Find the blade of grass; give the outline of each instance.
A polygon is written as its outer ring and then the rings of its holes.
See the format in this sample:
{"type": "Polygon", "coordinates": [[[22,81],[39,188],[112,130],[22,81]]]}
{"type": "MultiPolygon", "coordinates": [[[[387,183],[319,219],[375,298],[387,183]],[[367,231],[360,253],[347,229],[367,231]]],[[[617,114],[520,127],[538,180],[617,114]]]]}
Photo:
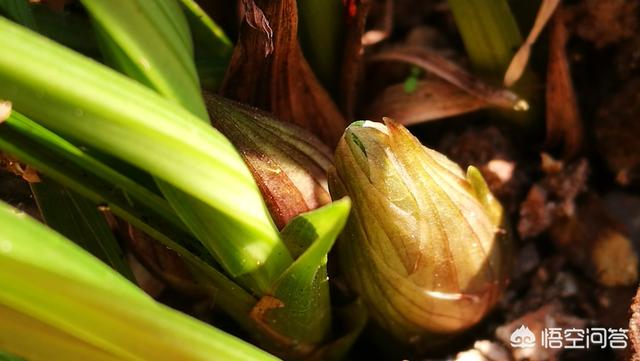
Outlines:
{"type": "Polygon", "coordinates": [[[287,355],[294,357],[304,355],[326,340],[330,330],[332,318],[326,265],[327,255],[344,226],[352,204],[348,198],[344,198],[323,207],[296,217],[282,231],[283,237],[291,247],[302,253],[277,281],[269,296],[263,298],[254,311],[255,317],[260,319],[273,332],[282,336],[281,341],[287,355]],[[286,339],[292,336],[296,339],[286,339]]]}
{"type": "Polygon", "coordinates": [[[202,9],[194,0],[180,0],[189,24],[192,33],[194,45],[194,54],[195,62],[201,83],[203,88],[213,91],[216,91],[223,80],[225,72],[230,60],[233,49],[233,45],[223,31],[202,9]]]}
{"type": "Polygon", "coordinates": [[[249,317],[249,312],[257,300],[210,265],[204,261],[210,259],[201,257],[207,255],[200,244],[194,240],[190,242],[191,237],[185,227],[174,214],[166,201],[141,187],[64,140],[13,110],[10,117],[0,128],[0,150],[4,151],[62,184],[76,191],[96,204],[106,205],[115,214],[178,253],[185,261],[197,269],[206,277],[207,284],[216,288],[216,305],[233,318],[244,329],[251,333],[255,327],[253,322],[249,317]],[[173,240],[179,240],[184,245],[189,245],[189,250],[173,240]]]}
{"type": "Polygon", "coordinates": [[[522,38],[518,26],[506,0],[494,0],[490,1],[480,0],[447,0],[468,54],[474,66],[480,73],[501,78],[518,48],[522,42],[522,38]]]}
{"type": "MultiPolygon", "coordinates": [[[[122,45],[119,50],[128,59],[132,60],[129,66],[149,70],[140,73],[146,75],[145,84],[152,84],[161,94],[168,94],[170,98],[175,99],[197,115],[206,118],[206,109],[201,98],[198,79],[192,60],[193,46],[186,19],[177,2],[173,0],[115,0],[111,1],[89,0],[81,0],[83,4],[98,27],[116,43],[122,45]]],[[[124,57],[118,57],[116,61],[122,61],[124,57]]]]}
{"type": "MultiPolygon", "coordinates": [[[[169,56],[145,47],[152,35],[156,42],[164,44],[166,48],[179,49],[181,44],[174,39],[165,37],[163,32],[130,33],[125,41],[118,33],[123,18],[130,15],[121,12],[121,8],[97,7],[94,0],[83,0],[95,22],[99,24],[96,28],[103,49],[116,68],[131,77],[154,89],[164,96],[181,104],[204,122],[208,122],[208,114],[202,114],[200,105],[204,104],[201,96],[197,79],[190,84],[176,81],[176,77],[169,75],[176,71],[169,66],[161,67],[158,64],[164,64],[164,56],[169,56]],[[198,104],[187,102],[175,95],[183,92],[185,87],[189,87],[192,93],[197,93],[198,104]],[[136,60],[140,57],[159,66],[145,66],[136,60]],[[104,17],[104,12],[111,12],[110,16],[101,22],[99,17],[104,17]]],[[[216,256],[220,263],[233,274],[237,255],[229,252],[234,252],[233,245],[244,241],[239,241],[235,231],[226,232],[218,227],[219,213],[206,204],[188,196],[159,180],[158,185],[169,202],[200,241],[216,256]]],[[[254,272],[238,280],[258,294],[264,292],[288,264],[281,263],[278,257],[267,259],[261,271],[254,272]]],[[[170,20],[157,17],[153,19],[156,25],[169,29],[170,20]]],[[[182,60],[184,67],[188,67],[190,72],[195,72],[194,60],[190,57],[182,60]]],[[[153,15],[153,1],[147,1],[145,11],[149,9],[148,17],[153,15]]]]}
{"type": "MultiPolygon", "coordinates": [[[[2,203],[0,209],[0,280],[3,286],[0,290],[0,304],[4,306],[5,314],[20,315],[58,331],[51,335],[47,332],[29,332],[29,335],[42,337],[42,341],[32,338],[29,349],[19,348],[25,344],[10,330],[23,323],[14,322],[18,317],[9,318],[8,322],[0,322],[1,347],[15,354],[33,354],[34,345],[46,345],[64,333],[85,343],[78,345],[78,354],[86,350],[86,344],[107,354],[113,355],[125,360],[209,360],[213,357],[226,360],[275,360],[275,358],[236,338],[156,302],[114,271],[60,235],[2,203]]],[[[75,343],[69,342],[67,350],[70,354],[76,353],[75,343]]],[[[48,355],[41,360],[51,360],[56,355],[48,355]]],[[[66,359],[83,359],[75,356],[66,359]]]]}
{"type": "Polygon", "coordinates": [[[268,215],[258,189],[243,161],[229,142],[218,132],[184,109],[166,100],[137,83],[6,20],[0,18],[0,31],[4,36],[4,51],[0,53],[0,82],[7,85],[0,88],[0,98],[12,100],[15,108],[54,131],[130,163],[169,183],[219,212],[216,225],[220,234],[234,234],[236,242],[214,243],[224,258],[226,268],[235,276],[263,269],[267,278],[278,276],[282,267],[290,263],[291,259],[268,215]],[[266,263],[270,257],[276,257],[276,262],[266,263]]]}
{"type": "Polygon", "coordinates": [[[46,224],[85,249],[99,259],[113,268],[130,281],[134,282],[135,278],[124,258],[124,254],[117,240],[109,227],[103,214],[97,209],[96,204],[90,201],[67,188],[59,185],[42,176],[42,182],[30,184],[36,202],[46,224]]]}

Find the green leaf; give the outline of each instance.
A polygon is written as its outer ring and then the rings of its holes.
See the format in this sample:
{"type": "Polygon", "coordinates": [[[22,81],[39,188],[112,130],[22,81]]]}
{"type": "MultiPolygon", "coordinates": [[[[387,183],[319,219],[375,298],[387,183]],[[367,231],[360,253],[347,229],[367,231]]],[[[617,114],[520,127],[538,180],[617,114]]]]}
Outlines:
{"type": "Polygon", "coordinates": [[[298,0],[299,22],[299,37],[305,56],[317,77],[328,90],[335,90],[341,70],[340,66],[343,55],[345,24],[345,7],[341,0],[298,0]]]}
{"type": "Polygon", "coordinates": [[[39,209],[46,224],[66,237],[70,239],[107,264],[131,281],[135,281],[134,276],[124,258],[124,254],[117,240],[109,227],[104,216],[97,208],[95,203],[90,201],[67,188],[59,185],[42,176],[42,181],[38,183],[31,183],[30,185],[39,209]]]}
{"type": "Polygon", "coordinates": [[[172,360],[274,360],[275,358],[236,338],[156,302],[114,271],[63,237],[1,202],[0,207],[0,282],[3,286],[0,291],[0,348],[34,361],[43,360],[172,360]]]}
{"type": "Polygon", "coordinates": [[[22,361],[22,359],[16,356],[0,351],[0,361],[22,361]]]}
{"type": "Polygon", "coordinates": [[[266,301],[263,320],[276,333],[295,337],[290,346],[286,344],[289,353],[306,352],[305,348],[310,348],[321,343],[327,338],[331,325],[331,309],[326,265],[327,255],[345,224],[352,204],[348,198],[344,198],[323,207],[296,217],[283,229],[283,235],[289,244],[295,243],[306,249],[282,275],[278,280],[266,301]]]}
{"type": "Polygon", "coordinates": [[[33,30],[37,30],[36,22],[27,0],[0,0],[0,15],[5,15],[17,22],[33,30]]]}
{"type": "Polygon", "coordinates": [[[81,0],[82,3],[99,29],[98,36],[105,35],[119,48],[112,51],[123,53],[115,60],[131,59],[129,67],[143,68],[142,72],[147,78],[144,84],[152,84],[161,93],[175,99],[197,115],[206,119],[206,109],[200,94],[198,79],[192,59],[193,45],[186,20],[176,0],[114,0],[110,1],[90,0],[81,0]]]}
{"type": "Polygon", "coordinates": [[[475,68],[481,72],[501,79],[513,56],[523,41],[517,24],[508,4],[507,0],[495,0],[491,1],[481,0],[448,0],[452,13],[468,54],[475,68]]]}
{"type": "MultiPolygon", "coordinates": [[[[178,39],[169,37],[163,29],[170,29],[172,22],[169,15],[160,13],[161,1],[145,1],[145,8],[141,10],[146,19],[154,16],[152,25],[146,31],[130,32],[125,39],[120,35],[123,21],[131,16],[120,7],[103,6],[98,8],[95,3],[103,4],[104,2],[89,0],[83,0],[91,15],[97,23],[96,32],[108,59],[122,72],[155,90],[162,95],[181,104],[204,122],[208,122],[208,116],[201,95],[197,79],[188,80],[185,76],[179,77],[175,74],[183,70],[185,74],[196,74],[192,56],[186,49],[188,44],[181,43],[178,39]],[[178,54],[168,51],[164,53],[159,52],[157,46],[151,48],[148,44],[155,42],[166,49],[175,50],[178,54]],[[165,59],[173,55],[183,68],[177,68],[165,59]],[[190,94],[188,102],[176,94],[190,94]],[[147,63],[156,65],[150,66],[140,63],[139,59],[144,59],[147,63]],[[105,16],[106,11],[111,16],[105,16]]],[[[176,189],[162,181],[157,181],[158,185],[165,197],[199,240],[234,277],[244,273],[252,274],[237,280],[258,294],[263,293],[290,262],[288,258],[277,255],[265,260],[261,271],[245,272],[237,264],[248,257],[252,257],[250,248],[237,249],[247,242],[234,230],[227,231],[219,227],[221,217],[218,210],[176,189]]],[[[178,6],[175,0],[163,0],[178,6]]],[[[265,207],[258,203],[254,203],[257,209],[265,207]]]]}
{"type": "Polygon", "coordinates": [[[266,280],[275,279],[292,260],[281,241],[250,172],[232,145],[222,135],[189,112],[133,81],[89,59],[85,58],[4,19],[0,19],[0,31],[3,35],[3,50],[0,55],[0,98],[11,100],[15,108],[55,132],[125,161],[152,174],[217,211],[217,216],[211,219],[216,223],[208,226],[217,230],[216,239],[205,240],[204,245],[213,249],[223,265],[234,276],[262,270],[266,280]],[[267,264],[270,259],[277,260],[267,264]]]}
{"type": "Polygon", "coordinates": [[[180,0],[192,32],[194,44],[194,53],[195,61],[200,80],[203,88],[214,91],[217,90],[223,79],[233,51],[233,45],[223,31],[200,7],[194,0],[180,0]]]}
{"type": "Polygon", "coordinates": [[[185,227],[164,200],[92,157],[85,152],[13,110],[10,117],[0,127],[0,150],[4,151],[48,176],[91,200],[96,204],[106,205],[114,213],[176,252],[189,264],[198,270],[206,280],[206,284],[216,288],[216,305],[229,315],[248,332],[254,331],[254,323],[249,317],[249,312],[257,300],[217,270],[200,258],[205,252],[200,244],[194,240],[189,242],[191,238],[185,227]],[[187,245],[188,249],[179,244],[175,240],[187,245]]]}

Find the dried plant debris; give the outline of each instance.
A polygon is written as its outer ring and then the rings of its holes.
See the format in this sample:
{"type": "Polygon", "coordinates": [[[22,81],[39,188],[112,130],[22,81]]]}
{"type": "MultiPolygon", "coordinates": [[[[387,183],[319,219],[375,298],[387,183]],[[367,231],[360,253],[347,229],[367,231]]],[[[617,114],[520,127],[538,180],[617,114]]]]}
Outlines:
{"type": "Polygon", "coordinates": [[[474,96],[449,83],[439,79],[426,79],[417,82],[415,89],[411,92],[407,92],[404,84],[393,85],[384,90],[374,101],[368,111],[370,119],[377,119],[386,116],[399,120],[402,124],[407,125],[469,113],[489,106],[485,101],[474,96]]]}
{"type": "Polygon", "coordinates": [[[373,1],[371,15],[369,23],[373,23],[372,28],[366,31],[362,36],[361,41],[364,46],[370,46],[378,43],[388,38],[391,33],[393,27],[394,13],[394,0],[384,0],[381,2],[377,1],[373,1]]]}
{"type": "Polygon", "coordinates": [[[597,120],[594,125],[598,150],[610,169],[615,175],[615,181],[621,185],[639,184],[640,178],[640,154],[638,142],[640,138],[640,93],[640,77],[626,81],[623,85],[622,89],[604,101],[597,115],[597,120]]]}
{"type": "Polygon", "coordinates": [[[587,324],[587,320],[576,317],[565,311],[561,303],[557,302],[551,302],[534,311],[525,314],[501,326],[496,329],[496,337],[510,349],[513,359],[517,361],[523,360],[534,361],[538,361],[553,360],[562,350],[562,348],[545,348],[541,342],[534,342],[532,347],[522,348],[512,347],[511,337],[513,332],[526,325],[526,329],[523,328],[523,332],[528,329],[537,339],[545,329],[554,328],[568,329],[573,328],[583,329],[587,324]]]}
{"type": "Polygon", "coordinates": [[[518,225],[518,232],[521,238],[527,238],[539,235],[545,231],[558,220],[573,216],[575,212],[575,198],[585,190],[589,172],[589,167],[586,159],[582,158],[568,164],[556,160],[544,152],[542,158],[542,167],[545,177],[531,187],[527,196],[520,207],[520,217],[518,225]]]}
{"type": "Polygon", "coordinates": [[[504,132],[493,126],[482,128],[470,128],[459,134],[448,134],[444,136],[438,147],[446,155],[464,167],[472,165],[480,170],[490,189],[501,202],[507,212],[512,213],[518,209],[519,198],[526,189],[526,179],[523,169],[519,165],[512,141],[504,132]]]}
{"type": "Polygon", "coordinates": [[[455,356],[455,361],[511,361],[510,354],[505,347],[500,344],[499,343],[487,340],[479,340],[474,343],[473,348],[459,353],[455,356]]]}
{"type": "Polygon", "coordinates": [[[585,0],[580,2],[571,8],[572,18],[574,20],[577,35],[588,41],[592,42],[598,49],[620,41],[630,37],[637,33],[638,26],[640,18],[638,13],[640,9],[638,2],[631,0],[585,0]]]}
{"type": "Polygon", "coordinates": [[[629,321],[629,337],[631,345],[631,361],[640,361],[640,287],[638,290],[633,300],[631,308],[632,315],[629,321]]]}
{"type": "Polygon", "coordinates": [[[566,46],[568,38],[568,32],[566,27],[563,13],[561,8],[552,19],[549,37],[549,60],[547,70],[546,103],[546,138],[547,145],[555,145],[559,143],[563,145],[565,158],[569,158],[577,154],[582,146],[583,130],[576,97],[572,81],[569,63],[566,52],[566,46]]]}
{"type": "Polygon", "coordinates": [[[504,85],[509,87],[519,80],[524,72],[530,57],[532,47],[559,4],[561,0],[543,0],[538,12],[533,26],[528,36],[517,52],[514,56],[504,76],[504,85]]]}
{"type": "Polygon", "coordinates": [[[340,96],[338,100],[340,108],[349,119],[353,118],[357,99],[357,91],[361,80],[362,74],[363,46],[362,41],[362,37],[365,31],[365,25],[371,5],[371,0],[351,0],[347,6],[347,24],[345,32],[345,42],[341,73],[340,76],[340,96]]]}
{"type": "Polygon", "coordinates": [[[483,82],[469,73],[465,70],[436,51],[425,48],[410,46],[403,46],[380,52],[370,57],[370,61],[399,61],[415,65],[435,75],[467,92],[491,105],[504,108],[520,111],[528,110],[529,106],[527,102],[511,91],[506,89],[493,87],[483,82]]]}
{"type": "Polygon", "coordinates": [[[638,279],[638,259],[630,240],[624,231],[623,227],[610,216],[601,200],[593,194],[589,194],[578,203],[577,210],[573,215],[555,223],[551,229],[550,236],[555,245],[568,256],[570,260],[603,286],[610,287],[634,285],[638,279]]]}
{"type": "Polygon", "coordinates": [[[37,183],[42,182],[36,170],[30,166],[26,164],[20,162],[14,158],[4,153],[0,153],[0,167],[20,177],[25,181],[29,183],[37,183]]]}
{"type": "Polygon", "coordinates": [[[266,0],[256,0],[252,6],[257,6],[261,9],[273,32],[273,50],[265,58],[265,49],[270,50],[269,40],[262,30],[256,30],[246,20],[242,26],[237,43],[224,81],[221,88],[221,93],[229,98],[253,105],[265,110],[273,112],[280,119],[297,124],[309,130],[331,146],[335,145],[344,131],[346,121],[324,88],[322,88],[302,53],[297,36],[298,14],[295,0],[272,1],[266,0]]]}
{"type": "Polygon", "coordinates": [[[270,25],[269,22],[261,9],[257,6],[253,0],[242,0],[242,9],[247,24],[251,27],[261,32],[265,38],[264,41],[264,53],[265,57],[272,53],[274,49],[273,38],[273,30],[270,25]]]}

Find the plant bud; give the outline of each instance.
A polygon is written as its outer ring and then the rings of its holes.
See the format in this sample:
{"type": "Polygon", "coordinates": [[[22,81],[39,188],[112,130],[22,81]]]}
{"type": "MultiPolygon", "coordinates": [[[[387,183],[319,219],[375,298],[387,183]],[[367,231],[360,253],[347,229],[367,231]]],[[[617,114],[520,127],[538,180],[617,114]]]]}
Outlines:
{"type": "Polygon", "coordinates": [[[228,138],[238,150],[254,176],[272,217],[278,228],[282,229],[293,217],[327,204],[331,201],[327,184],[327,171],[331,164],[331,152],[323,143],[307,131],[295,125],[278,121],[260,110],[216,96],[204,94],[212,124],[216,128],[228,138]]]}
{"type": "Polygon", "coordinates": [[[385,117],[385,125],[368,121],[354,123],[347,128],[336,150],[335,165],[329,172],[329,183],[332,196],[336,199],[348,195],[353,203],[350,218],[338,244],[342,271],[352,287],[365,301],[374,320],[402,342],[419,343],[428,335],[459,332],[477,323],[495,304],[506,282],[509,249],[505,231],[501,229],[502,207],[490,192],[478,170],[472,167],[464,174],[460,167],[441,154],[424,146],[402,126],[385,117]]]}

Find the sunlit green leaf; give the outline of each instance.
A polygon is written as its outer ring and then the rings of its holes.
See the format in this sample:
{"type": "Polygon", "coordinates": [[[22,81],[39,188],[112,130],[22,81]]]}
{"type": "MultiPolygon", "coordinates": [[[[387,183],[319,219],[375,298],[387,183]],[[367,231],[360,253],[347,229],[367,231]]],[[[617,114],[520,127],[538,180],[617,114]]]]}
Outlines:
{"type": "Polygon", "coordinates": [[[273,257],[277,261],[266,265],[265,280],[275,279],[291,259],[281,242],[251,175],[232,145],[218,132],[184,109],[166,100],[152,91],[121,75],[3,19],[0,19],[0,31],[3,35],[3,50],[0,54],[0,82],[7,85],[0,88],[0,98],[12,100],[15,108],[47,127],[63,135],[130,163],[159,178],[217,211],[216,224],[221,240],[232,234],[237,242],[208,242],[205,246],[212,247],[225,267],[234,276],[256,271],[273,257]],[[72,80],[74,87],[66,86],[72,80]]]}
{"type": "Polygon", "coordinates": [[[0,348],[34,361],[71,360],[270,360],[275,358],[242,341],[156,302],[114,271],[63,237],[3,203],[0,203],[0,282],[3,286],[0,291],[0,348]]]}
{"type": "Polygon", "coordinates": [[[305,352],[295,349],[318,344],[325,340],[331,327],[331,310],[329,294],[328,279],[326,267],[327,255],[346,222],[350,209],[351,201],[345,198],[313,211],[297,216],[283,231],[283,236],[288,240],[288,244],[296,243],[305,250],[277,281],[271,294],[281,305],[267,310],[264,314],[264,320],[272,329],[281,334],[295,336],[295,346],[287,352],[305,352]]]}

